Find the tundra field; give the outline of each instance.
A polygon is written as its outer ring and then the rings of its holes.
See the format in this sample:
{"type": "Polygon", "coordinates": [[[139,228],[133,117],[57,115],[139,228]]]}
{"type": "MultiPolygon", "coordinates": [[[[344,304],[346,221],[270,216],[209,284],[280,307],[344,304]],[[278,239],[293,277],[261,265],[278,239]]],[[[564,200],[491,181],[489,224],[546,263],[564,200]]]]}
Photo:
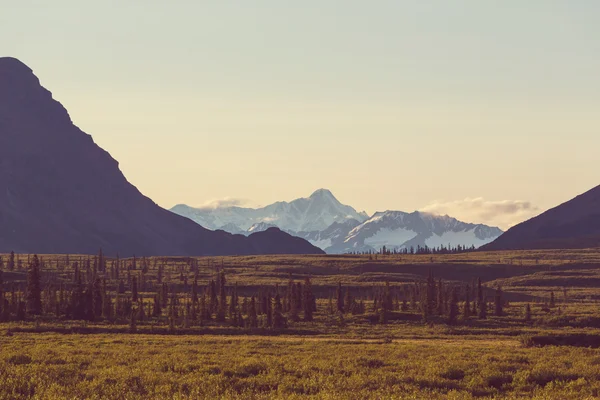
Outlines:
{"type": "Polygon", "coordinates": [[[600,250],[481,252],[439,255],[383,255],[214,257],[191,258],[163,257],[117,259],[99,255],[1,255],[0,399],[196,399],[270,399],[281,398],[358,399],[515,398],[562,399],[598,398],[600,391],[600,250]]]}

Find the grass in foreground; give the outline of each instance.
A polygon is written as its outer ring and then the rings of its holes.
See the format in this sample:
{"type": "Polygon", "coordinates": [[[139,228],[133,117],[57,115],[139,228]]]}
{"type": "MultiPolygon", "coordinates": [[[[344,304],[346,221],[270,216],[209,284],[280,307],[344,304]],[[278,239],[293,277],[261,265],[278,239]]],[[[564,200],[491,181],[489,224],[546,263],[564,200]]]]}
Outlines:
{"type": "Polygon", "coordinates": [[[98,399],[107,398],[130,399],[265,399],[288,398],[349,399],[433,399],[442,398],[461,399],[506,397],[510,398],[567,399],[595,398],[600,392],[600,350],[568,347],[522,348],[517,339],[483,340],[457,338],[424,340],[377,341],[290,337],[159,336],[152,335],[72,335],[18,333],[0,338],[0,399],[98,399]]]}

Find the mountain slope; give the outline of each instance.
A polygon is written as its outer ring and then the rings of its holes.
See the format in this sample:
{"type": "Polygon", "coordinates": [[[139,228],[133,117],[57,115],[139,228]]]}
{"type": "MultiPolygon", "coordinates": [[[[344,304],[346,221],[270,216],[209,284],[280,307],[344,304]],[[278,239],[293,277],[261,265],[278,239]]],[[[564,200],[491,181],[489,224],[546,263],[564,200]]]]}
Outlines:
{"type": "Polygon", "coordinates": [[[389,249],[400,249],[420,246],[424,247],[457,246],[477,247],[490,242],[496,238],[503,232],[499,229],[480,224],[471,224],[462,222],[447,216],[438,216],[421,212],[406,213],[399,211],[376,212],[369,220],[355,226],[349,225],[343,227],[339,225],[331,228],[336,228],[335,237],[328,237],[322,234],[316,236],[314,235],[298,234],[314,244],[325,249],[327,253],[341,253],[357,251],[377,251],[384,246],[389,249]],[[328,247],[321,247],[324,243],[328,247]]]}
{"type": "Polygon", "coordinates": [[[224,232],[213,232],[159,207],[127,181],[119,169],[118,164],[109,154],[94,143],[91,137],[74,126],[65,108],[52,98],[51,93],[42,87],[30,68],[14,58],[0,58],[0,147],[3,151],[0,160],[0,252],[75,253],[96,253],[100,247],[107,254],[136,255],[178,255],[284,253],[319,253],[318,249],[306,242],[279,231],[245,237],[224,232]]]}
{"type": "Polygon", "coordinates": [[[349,219],[354,219],[362,222],[368,218],[367,214],[357,212],[354,208],[340,203],[329,190],[319,189],[307,198],[301,198],[288,202],[277,202],[265,207],[255,209],[251,208],[236,207],[196,208],[181,204],[171,208],[172,212],[189,218],[203,226],[212,229],[225,229],[228,225],[232,224],[246,231],[258,222],[276,226],[285,231],[291,232],[312,231],[324,230],[335,222],[342,222],[349,219]]]}
{"type": "Polygon", "coordinates": [[[493,242],[481,248],[487,250],[538,249],[583,248],[600,247],[600,185],[570,200],[531,219],[513,227],[493,242]]]}

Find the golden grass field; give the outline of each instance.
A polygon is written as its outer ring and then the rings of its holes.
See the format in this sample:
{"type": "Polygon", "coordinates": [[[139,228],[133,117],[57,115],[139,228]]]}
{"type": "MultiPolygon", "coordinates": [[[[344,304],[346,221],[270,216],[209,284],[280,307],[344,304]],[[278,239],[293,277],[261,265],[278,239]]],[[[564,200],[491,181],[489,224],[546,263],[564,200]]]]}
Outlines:
{"type": "MultiPolygon", "coordinates": [[[[291,322],[285,330],[235,328],[214,323],[188,327],[178,324],[176,332],[169,333],[162,321],[139,322],[136,334],[128,333],[127,321],[88,323],[42,317],[23,322],[15,321],[0,324],[0,399],[289,399],[302,398],[327,399],[476,399],[497,398],[580,399],[600,398],[600,278],[600,251],[595,249],[574,251],[539,251],[474,253],[426,256],[313,256],[216,257],[199,259],[199,282],[204,286],[219,267],[226,271],[229,286],[236,283],[245,297],[261,286],[285,286],[290,276],[297,281],[310,274],[316,293],[321,293],[314,322],[291,322]],[[369,288],[389,281],[392,286],[410,284],[424,279],[430,269],[449,284],[461,286],[480,276],[488,290],[501,284],[509,303],[502,317],[459,319],[458,325],[448,326],[443,318],[431,318],[426,324],[418,318],[404,318],[419,311],[400,313],[386,325],[373,324],[368,315],[340,315],[328,311],[328,298],[339,281],[346,287],[369,288]],[[534,337],[575,338],[584,333],[590,342],[571,341],[570,345],[537,346],[534,337]],[[533,321],[524,321],[524,302],[531,304],[533,321]],[[548,307],[549,293],[555,294],[556,306],[548,307]]],[[[61,256],[46,255],[44,259],[47,279],[67,279],[70,267],[61,265],[61,256]]],[[[165,279],[175,286],[182,285],[181,276],[186,259],[161,259],[165,266],[165,279]]],[[[4,282],[22,282],[26,272],[18,270],[4,273],[4,282]]],[[[147,274],[150,285],[156,272],[151,259],[147,274]]]]}

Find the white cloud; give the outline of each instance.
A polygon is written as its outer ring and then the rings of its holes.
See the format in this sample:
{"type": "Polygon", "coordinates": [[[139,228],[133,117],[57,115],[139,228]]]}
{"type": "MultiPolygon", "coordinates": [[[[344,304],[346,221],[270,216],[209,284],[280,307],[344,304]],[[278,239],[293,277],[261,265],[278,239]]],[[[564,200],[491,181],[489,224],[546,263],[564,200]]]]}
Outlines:
{"type": "Polygon", "coordinates": [[[231,207],[252,207],[253,203],[249,200],[246,199],[227,197],[220,199],[216,199],[210,200],[196,207],[202,209],[213,209],[231,207]]]}
{"type": "Polygon", "coordinates": [[[479,197],[477,198],[466,198],[462,200],[448,201],[434,201],[423,207],[419,210],[421,211],[450,216],[466,222],[481,223],[506,229],[527,219],[539,214],[539,208],[528,201],[516,200],[506,200],[492,201],[479,197]]]}

